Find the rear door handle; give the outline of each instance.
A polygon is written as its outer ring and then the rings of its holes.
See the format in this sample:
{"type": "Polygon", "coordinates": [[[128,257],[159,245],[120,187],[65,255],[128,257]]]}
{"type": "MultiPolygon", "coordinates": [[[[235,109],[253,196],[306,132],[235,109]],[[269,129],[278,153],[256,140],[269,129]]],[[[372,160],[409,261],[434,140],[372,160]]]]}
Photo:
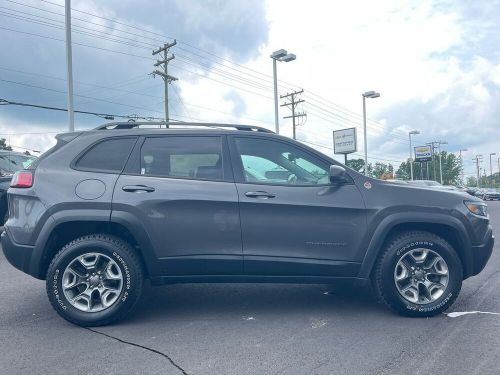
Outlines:
{"type": "Polygon", "coordinates": [[[254,192],[246,192],[245,195],[246,197],[253,198],[260,198],[262,199],[275,198],[275,194],[270,193],[263,191],[256,191],[254,192]]]}
{"type": "Polygon", "coordinates": [[[154,192],[155,190],[155,188],[143,185],[128,185],[122,187],[122,190],[126,192],[154,192]]]}

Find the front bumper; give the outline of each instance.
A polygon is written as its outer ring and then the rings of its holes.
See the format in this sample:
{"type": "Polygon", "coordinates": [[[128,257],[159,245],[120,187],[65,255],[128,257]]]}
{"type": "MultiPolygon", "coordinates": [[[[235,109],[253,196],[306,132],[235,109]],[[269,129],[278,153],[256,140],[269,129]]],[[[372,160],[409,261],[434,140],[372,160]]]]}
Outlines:
{"type": "Polygon", "coordinates": [[[5,228],[4,232],[1,235],[1,243],[3,252],[6,258],[12,266],[26,273],[30,274],[30,267],[31,259],[33,251],[33,246],[20,245],[13,242],[10,237],[8,232],[8,228],[5,228]]]}
{"type": "Polygon", "coordinates": [[[473,264],[472,275],[470,276],[476,275],[482,271],[486,265],[492,253],[494,245],[495,238],[492,232],[492,229],[490,225],[483,241],[480,245],[472,246],[473,264]]]}

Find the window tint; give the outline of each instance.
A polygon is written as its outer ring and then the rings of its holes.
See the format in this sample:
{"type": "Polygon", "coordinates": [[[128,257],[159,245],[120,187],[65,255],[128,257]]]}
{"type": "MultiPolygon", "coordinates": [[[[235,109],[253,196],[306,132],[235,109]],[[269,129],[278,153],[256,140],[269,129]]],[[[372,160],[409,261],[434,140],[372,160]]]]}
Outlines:
{"type": "Polygon", "coordinates": [[[141,167],[140,174],[147,175],[180,178],[188,178],[210,180],[223,180],[223,173],[221,137],[199,137],[177,136],[168,136],[162,137],[147,138],[144,143],[141,150],[141,167]]]}
{"type": "Polygon", "coordinates": [[[273,140],[250,138],[235,138],[236,146],[242,162],[244,178],[245,182],[256,183],[276,184],[287,185],[320,185],[329,183],[329,165],[320,159],[313,156],[303,151],[299,147],[286,143],[273,141],[273,140]]]}
{"type": "Polygon", "coordinates": [[[124,166],[132,148],[137,138],[114,138],[105,140],[95,145],[80,158],[76,164],[76,168],[99,171],[116,172],[121,172],[124,166]]]}

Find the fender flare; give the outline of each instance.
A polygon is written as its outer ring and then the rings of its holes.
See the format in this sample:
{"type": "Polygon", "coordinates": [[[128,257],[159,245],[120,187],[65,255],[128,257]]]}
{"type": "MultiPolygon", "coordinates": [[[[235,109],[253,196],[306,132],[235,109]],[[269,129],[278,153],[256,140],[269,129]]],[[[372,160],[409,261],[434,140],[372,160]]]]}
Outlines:
{"type": "Polygon", "coordinates": [[[141,250],[140,257],[144,262],[146,274],[150,275],[154,275],[158,273],[158,264],[148,235],[142,223],[133,215],[129,213],[119,211],[115,211],[111,214],[110,210],[105,209],[101,210],[93,209],[72,209],[55,212],[50,218],[50,220],[46,220],[39,232],[34,246],[30,262],[29,273],[37,278],[42,279],[43,272],[42,268],[43,262],[43,257],[47,251],[46,247],[50,237],[54,230],[61,224],[73,222],[78,222],[101,223],[107,225],[114,223],[118,224],[126,228],[135,239],[141,250]]]}
{"type": "Polygon", "coordinates": [[[30,262],[29,273],[37,278],[42,279],[43,269],[42,271],[43,257],[45,255],[47,242],[56,227],[64,223],[73,222],[98,222],[105,223],[109,222],[110,210],[84,209],[70,209],[59,211],[54,213],[45,220],[43,225],[39,230],[35,229],[36,240],[34,246],[30,262]]]}
{"type": "Polygon", "coordinates": [[[380,253],[385,240],[389,234],[397,225],[404,224],[437,224],[446,226],[453,230],[457,235],[461,244],[461,248],[457,250],[463,262],[464,272],[464,278],[470,273],[473,262],[471,251],[471,242],[464,224],[457,218],[448,214],[441,214],[424,212],[420,213],[408,212],[402,213],[394,213],[387,216],[380,221],[369,242],[365,256],[362,262],[358,276],[360,278],[369,279],[371,272],[380,253]]]}

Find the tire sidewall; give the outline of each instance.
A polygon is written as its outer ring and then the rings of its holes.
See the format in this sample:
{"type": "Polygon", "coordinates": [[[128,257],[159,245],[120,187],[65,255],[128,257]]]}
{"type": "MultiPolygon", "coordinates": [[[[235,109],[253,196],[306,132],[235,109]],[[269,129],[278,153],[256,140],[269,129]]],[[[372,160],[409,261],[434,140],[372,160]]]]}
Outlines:
{"type": "Polygon", "coordinates": [[[130,309],[135,302],[135,296],[139,291],[141,281],[133,268],[133,263],[128,254],[112,243],[94,238],[90,238],[82,241],[71,244],[62,252],[58,254],[52,263],[48,271],[46,283],[49,297],[53,306],[59,314],[69,321],[82,325],[91,324],[108,320],[113,320],[113,317],[121,315],[121,312],[130,309]],[[109,257],[114,260],[120,269],[123,276],[123,285],[122,290],[116,302],[110,307],[104,310],[96,312],[85,312],[78,309],[69,302],[63,293],[62,284],[63,275],[66,268],[74,259],[86,253],[100,253],[109,257]]]}
{"type": "Polygon", "coordinates": [[[427,238],[424,236],[413,236],[413,238],[405,238],[398,241],[392,245],[382,269],[382,281],[386,299],[400,312],[407,315],[425,316],[434,315],[445,310],[454,301],[461,289],[462,275],[462,269],[460,260],[450,245],[438,238],[427,238]],[[448,267],[449,273],[449,279],[448,284],[442,296],[434,302],[427,304],[415,304],[405,299],[398,291],[394,278],[394,272],[397,264],[401,258],[409,252],[419,248],[425,248],[433,251],[440,255],[445,261],[448,267]]]}

